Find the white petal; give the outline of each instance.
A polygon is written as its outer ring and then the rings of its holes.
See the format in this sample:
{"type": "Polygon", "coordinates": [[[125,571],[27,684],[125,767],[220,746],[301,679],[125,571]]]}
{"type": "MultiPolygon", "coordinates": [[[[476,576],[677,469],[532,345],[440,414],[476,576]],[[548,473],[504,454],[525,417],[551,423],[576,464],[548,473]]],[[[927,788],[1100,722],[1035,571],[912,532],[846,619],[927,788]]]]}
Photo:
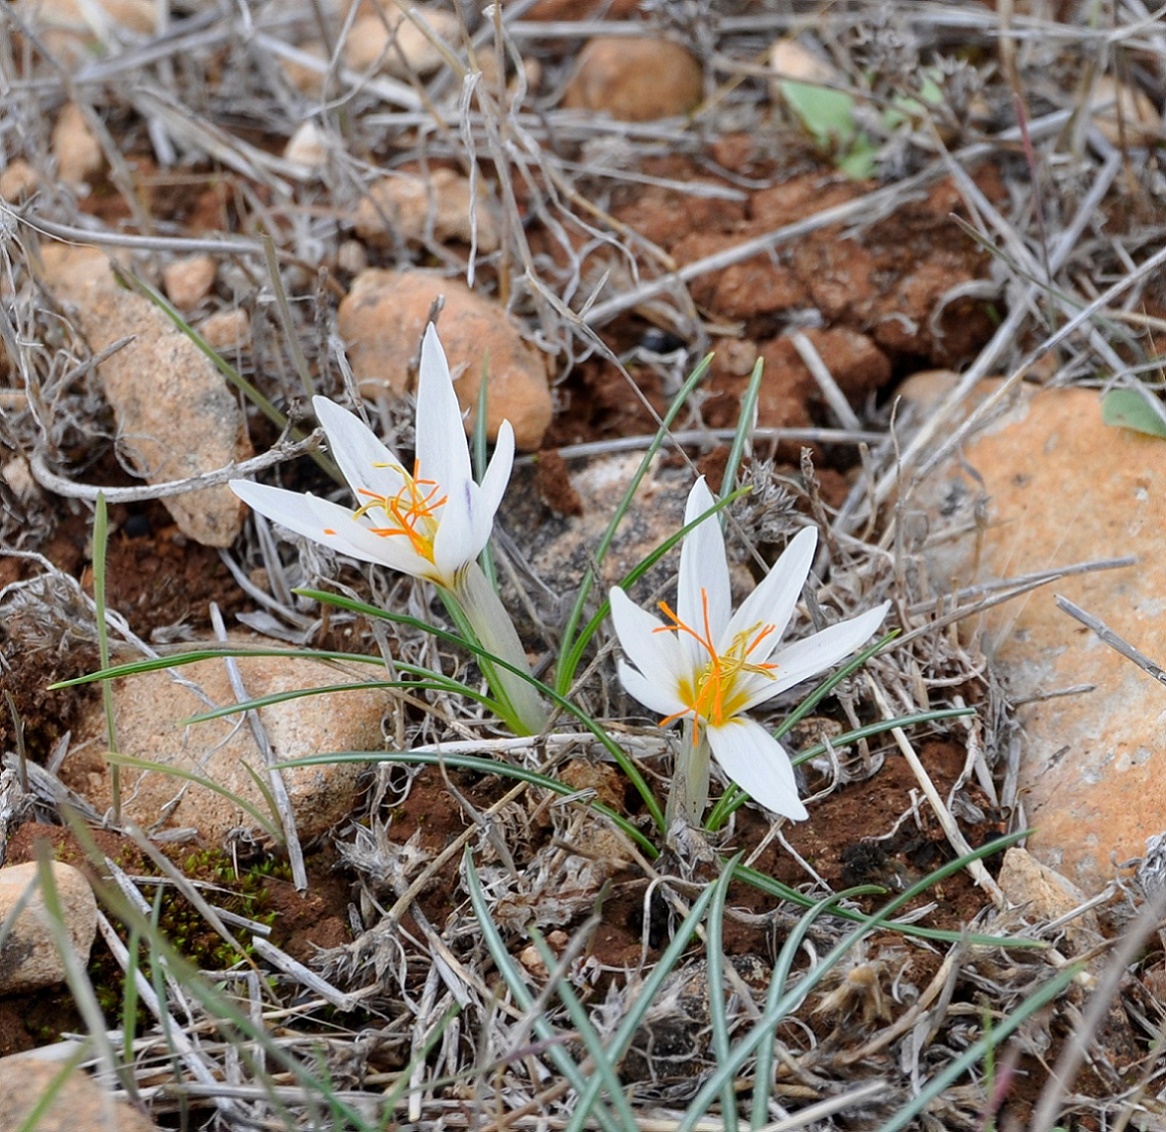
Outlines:
{"type": "Polygon", "coordinates": [[[406,538],[383,537],[373,534],[346,508],[316,497],[243,480],[232,480],[229,485],[235,494],[255,510],[286,529],[362,561],[383,565],[417,577],[433,577],[433,565],[416,553],[406,538]]]}
{"type": "Polygon", "coordinates": [[[487,466],[481,485],[470,485],[470,522],[472,534],[472,544],[477,548],[474,552],[475,557],[487,543],[492,533],[495,516],[507,485],[514,458],[514,444],[513,431],[508,421],[503,421],[499,431],[494,453],[487,466]]]}
{"type": "Polygon", "coordinates": [[[738,717],[720,727],[708,727],[709,741],[715,758],[728,777],[758,802],[770,810],[796,820],[803,820],[809,816],[798,796],[793,767],[783,747],[759,724],[745,717],[738,717]]]}
{"type": "Polygon", "coordinates": [[[618,665],[618,672],[623,687],[630,695],[652,711],[663,717],[667,717],[688,712],[686,705],[660,685],[648,679],[625,662],[621,661],[618,665]]]}
{"type": "Polygon", "coordinates": [[[441,509],[436,533],[433,542],[434,563],[445,584],[452,585],[456,573],[477,557],[489,536],[491,527],[487,526],[482,530],[475,530],[474,509],[478,488],[472,481],[467,479],[457,484],[445,484],[447,494],[445,504],[441,509]]]}
{"type": "Polygon", "coordinates": [[[361,505],[369,499],[358,494],[362,487],[391,498],[397,495],[404,483],[402,472],[404,468],[396,454],[386,447],[357,416],[324,397],[319,396],[312,398],[314,411],[328,438],[329,449],[361,505]]]}
{"type": "Polygon", "coordinates": [[[512,469],[515,447],[513,428],[508,420],[504,420],[499,428],[494,451],[482,479],[481,488],[482,511],[487,515],[491,525],[508,483],[512,469]]]}
{"type": "MultiPolygon", "coordinates": [[[[718,641],[729,623],[731,611],[731,592],[723,537],[718,516],[708,517],[685,537],[681,553],[676,611],[681,621],[705,636],[705,604],[707,600],[708,620],[712,643],[718,641]]],[[[686,525],[713,507],[715,502],[703,476],[696,481],[688,497],[685,516],[686,525]]],[[[689,648],[695,662],[701,662],[708,657],[689,648]]]]}
{"type": "Polygon", "coordinates": [[[726,649],[736,633],[748,630],[758,625],[773,625],[773,630],[749,656],[751,663],[763,663],[776,648],[792,616],[812,564],[817,538],[817,529],[808,527],[798,533],[770,571],[743,603],[732,619],[723,639],[718,642],[720,649],[726,649]]]}
{"type": "MultiPolygon", "coordinates": [[[[890,603],[885,603],[859,616],[839,623],[805,639],[792,643],[778,652],[772,659],[778,664],[772,690],[761,699],[765,699],[835,665],[864,646],[884,621],[890,603]]],[[[751,706],[761,700],[753,700],[751,706]]]]}
{"type": "MultiPolygon", "coordinates": [[[[634,603],[620,587],[613,587],[609,592],[609,599],[612,621],[626,658],[649,680],[675,699],[680,681],[685,678],[691,681],[693,673],[685,650],[679,647],[675,633],[664,631],[660,620],[634,603]]],[[[679,708],[673,707],[662,714],[670,714],[679,708]]]]}
{"type": "Polygon", "coordinates": [[[460,406],[453,385],[445,355],[433,323],[426,328],[421,350],[416,413],[416,444],[420,475],[437,483],[443,491],[453,491],[471,479],[471,466],[460,406]]]}

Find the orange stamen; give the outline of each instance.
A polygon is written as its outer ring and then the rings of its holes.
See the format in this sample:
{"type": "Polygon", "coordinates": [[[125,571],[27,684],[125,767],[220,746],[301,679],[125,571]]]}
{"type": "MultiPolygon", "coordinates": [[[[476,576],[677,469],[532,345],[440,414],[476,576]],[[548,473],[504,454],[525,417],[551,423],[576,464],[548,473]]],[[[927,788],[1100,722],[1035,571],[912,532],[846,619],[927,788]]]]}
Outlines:
{"type": "Polygon", "coordinates": [[[448,500],[447,494],[437,498],[440,488],[436,481],[418,478],[419,467],[415,460],[413,476],[398,468],[404,482],[395,496],[382,496],[364,488],[358,489],[358,494],[370,500],[354,511],[353,518],[358,519],[375,510],[382,510],[388,522],[386,526],[368,527],[371,533],[384,537],[405,536],[418,555],[433,563],[433,543],[438,523],[437,513],[448,500]]]}
{"type": "MultiPolygon", "coordinates": [[[[760,623],[735,634],[727,650],[720,654],[712,637],[707,590],[701,587],[703,632],[687,624],[663,601],[658,607],[673,624],[656,628],[654,632],[686,633],[694,639],[708,655],[708,661],[695,672],[692,682],[682,680],[678,695],[687,708],[661,719],[661,727],[691,713],[695,724],[703,720],[707,725],[720,726],[739,713],[747,697],[747,688],[738,686],[739,678],[745,674],[758,674],[773,680],[773,672],[780,666],[771,662],[754,663],[747,659],[775,629],[775,625],[760,623]]],[[[693,727],[694,746],[698,741],[698,727],[693,727]]]]}

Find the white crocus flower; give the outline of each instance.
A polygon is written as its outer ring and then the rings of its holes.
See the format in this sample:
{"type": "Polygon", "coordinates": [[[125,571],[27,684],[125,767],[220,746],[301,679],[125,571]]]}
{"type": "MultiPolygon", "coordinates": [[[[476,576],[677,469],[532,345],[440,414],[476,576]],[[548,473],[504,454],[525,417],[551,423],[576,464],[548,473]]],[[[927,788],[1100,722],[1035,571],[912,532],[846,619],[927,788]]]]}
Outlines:
{"type": "MultiPolygon", "coordinates": [[[[421,349],[415,425],[416,455],[411,470],[354,415],[324,397],[313,397],[313,408],[327,436],[329,450],[352,489],[358,505],[353,510],[314,496],[241,480],[229,481],[233,492],[254,509],[285,528],[362,561],[385,566],[437,584],[448,603],[485,649],[525,671],[528,663],[512,623],[476,561],[491,535],[494,518],[509,479],[514,453],[514,435],[509,421],[501,423],[494,453],[480,484],[474,481],[461,414],[445,355],[433,324],[427,326],[421,349]]],[[[483,661],[492,688],[522,730],[537,732],[545,720],[544,708],[529,684],[514,674],[483,661]]]]}
{"type": "MultiPolygon", "coordinates": [[[[688,533],[682,545],[676,611],[660,602],[666,622],[635,605],[620,587],[609,591],[613,622],[628,663],[620,662],[619,675],[626,692],[663,717],[662,725],[682,718],[687,724],[669,804],[668,824],[684,813],[691,825],[700,823],[707,800],[709,750],[729,778],[768,809],[793,819],[805,819],[808,813],[798,797],[791,760],[779,742],[746,713],[778,694],[836,664],[865,644],[883,621],[888,603],[801,640],[779,647],[811,567],[818,536],[813,527],[800,531],[764,580],[733,615],[724,542],[719,522],[711,516],[688,533]]],[[[690,524],[715,505],[703,476],[690,491],[684,520],[690,524]]]]}
{"type": "Polygon", "coordinates": [[[240,480],[230,481],[233,491],[253,508],[284,527],[352,557],[426,579],[452,591],[458,587],[459,575],[476,559],[490,538],[494,517],[508,481],[514,454],[514,435],[508,420],[500,427],[495,452],[480,485],[473,479],[461,413],[443,350],[433,324],[428,325],[422,345],[416,409],[416,457],[411,470],[355,416],[324,397],[313,397],[313,408],[327,436],[330,451],[352,489],[358,505],[355,510],[312,496],[240,480]]]}

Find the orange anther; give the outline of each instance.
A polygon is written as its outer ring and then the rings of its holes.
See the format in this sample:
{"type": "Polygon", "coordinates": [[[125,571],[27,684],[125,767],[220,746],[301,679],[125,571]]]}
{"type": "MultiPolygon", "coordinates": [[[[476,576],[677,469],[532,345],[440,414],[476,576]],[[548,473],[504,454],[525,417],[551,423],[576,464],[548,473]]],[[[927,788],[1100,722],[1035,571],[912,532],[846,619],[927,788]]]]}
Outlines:
{"type": "Polygon", "coordinates": [[[410,542],[415,552],[433,563],[433,543],[438,523],[437,513],[449,497],[444,495],[437,499],[440,488],[436,481],[416,478],[418,468],[415,462],[413,476],[398,468],[403,480],[402,486],[394,496],[383,496],[364,488],[359,489],[358,494],[370,499],[354,512],[353,518],[359,518],[375,510],[383,511],[388,525],[368,528],[371,533],[384,537],[405,536],[410,542]]]}
{"type": "MultiPolygon", "coordinates": [[[[727,650],[720,654],[712,637],[707,591],[702,587],[703,634],[686,623],[663,601],[659,607],[673,624],[659,627],[653,631],[685,633],[697,641],[709,658],[695,673],[693,681],[682,680],[678,693],[686,708],[661,720],[663,726],[691,713],[695,722],[703,721],[708,725],[719,726],[739,713],[748,695],[748,689],[737,685],[742,674],[756,674],[772,679],[778,664],[750,662],[748,658],[775,629],[775,625],[760,623],[735,634],[727,650]]],[[[693,728],[693,743],[698,741],[697,728],[693,728]]]]}

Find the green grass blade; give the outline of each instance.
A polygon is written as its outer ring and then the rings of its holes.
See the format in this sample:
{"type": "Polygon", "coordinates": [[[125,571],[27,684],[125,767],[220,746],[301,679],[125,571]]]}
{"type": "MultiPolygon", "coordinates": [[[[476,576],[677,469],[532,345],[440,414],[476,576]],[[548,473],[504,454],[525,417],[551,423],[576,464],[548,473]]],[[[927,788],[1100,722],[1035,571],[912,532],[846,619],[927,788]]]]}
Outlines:
{"type": "MultiPolygon", "coordinates": [[[[853,888],[834,894],[814,904],[798,922],[788,936],[776,960],[766,998],[765,1012],[773,1013],[785,991],[796,957],[813,923],[824,914],[833,910],[842,900],[883,891],[875,886],[866,885],[853,888]]],[[[756,1071],[753,1093],[753,1106],[750,1124],[751,1132],[756,1132],[767,1123],[767,1113],[773,1076],[767,1069],[773,1062],[776,1033],[771,1029],[763,1036],[756,1053],[756,1071]]],[[[727,1052],[720,1060],[728,1060],[727,1052]]]]}
{"type": "Polygon", "coordinates": [[[753,369],[745,394],[741,402],[738,422],[722,478],[720,496],[727,497],[735,491],[738,472],[750,434],[755,424],[757,402],[764,369],[764,358],[758,357],[753,369]]]}
{"type": "MultiPolygon", "coordinates": [[[[228,363],[182,315],[163,294],[142,278],[116,265],[112,265],[121,282],[138,292],[163,312],[175,327],[196,346],[201,353],[214,365],[218,372],[270,421],[280,431],[287,429],[290,437],[298,442],[307,436],[301,429],[288,428],[288,418],[253,384],[228,363]]],[[[307,453],[316,464],[341,486],[345,481],[337,466],[329,457],[318,451],[307,453]]],[[[309,386],[309,399],[312,391],[309,386]]]]}
{"type": "MultiPolygon", "coordinates": [[[[728,1083],[732,1082],[751,1056],[755,1055],[775,1027],[796,1010],[825,976],[852,948],[873,931],[881,927],[899,928],[890,919],[894,912],[948,876],[966,867],[971,861],[990,854],[998,849],[999,841],[969,854],[936,870],[869,917],[861,917],[856,927],[822,958],[818,964],[766,1009],[747,1035],[735,1045],[729,1058],[719,1064],[700,1089],[682,1120],[676,1125],[676,1132],[692,1132],[713,1101],[728,1083]]],[[[973,941],[968,934],[952,933],[956,940],[973,941]]],[[[743,870],[739,865],[735,872],[739,876],[743,870]]],[[[1019,840],[1019,836],[1002,840],[1019,840]]]]}
{"type": "Polygon", "coordinates": [[[352,691],[397,689],[410,691],[457,692],[480,703],[491,704],[489,698],[453,680],[412,681],[394,680],[380,680],[330,685],[285,691],[234,703],[189,717],[180,722],[184,725],[205,722],[316,695],[352,691]]]}
{"type": "Polygon", "coordinates": [[[663,829],[664,823],[663,811],[643,776],[633,761],[599,724],[558,691],[504,660],[489,653],[474,642],[468,641],[462,637],[404,614],[377,608],[342,596],[309,589],[296,589],[298,595],[371,617],[420,629],[445,642],[463,648],[477,656],[484,656],[497,667],[505,669],[527,681],[540,693],[582,724],[607,750],[636,789],[658,828],[663,829]]]}
{"type": "MultiPolygon", "coordinates": [[[[585,1008],[565,977],[560,977],[555,984],[555,989],[586,1049],[596,1073],[602,1078],[606,1093],[616,1111],[622,1129],[637,1129],[637,1122],[624,1088],[619,1079],[615,1062],[601,1036],[595,1029],[585,1008]]],[[[527,926],[532,940],[549,972],[556,971],[556,957],[534,924],[527,926]]]]}
{"type": "MultiPolygon", "coordinates": [[[[231,801],[246,813],[278,844],[283,843],[283,830],[274,809],[273,816],[265,816],[257,807],[211,780],[185,769],[119,753],[110,755],[110,761],[118,765],[142,771],[154,771],[185,780],[211,791],[231,801]]],[[[257,773],[249,769],[253,779],[257,773]]]]}
{"type": "Polygon", "coordinates": [[[1002,1020],[993,1024],[988,1032],[959,1056],[946,1065],[900,1111],[879,1127],[878,1132],[901,1132],[960,1076],[986,1057],[1036,1014],[1062,994],[1084,969],[1085,964],[1074,964],[1064,968],[1038,989],[1027,994],[1018,1008],[1002,1020]]]}
{"type": "MultiPolygon", "coordinates": [[[[109,669],[110,653],[108,629],[106,619],[106,574],[108,543],[108,515],[104,494],[99,491],[96,499],[92,543],[93,585],[95,614],[100,666],[102,670],[109,669]]],[[[107,680],[102,686],[102,697],[107,749],[111,753],[117,753],[118,747],[112,689],[107,680]]],[[[115,762],[111,767],[111,807],[114,824],[120,823],[121,809],[121,781],[119,768],[115,762]]]]}
{"type": "MultiPolygon", "coordinates": [[[[726,868],[714,884],[708,885],[693,904],[688,914],[678,927],[673,938],[639,991],[630,1008],[608,1043],[609,1056],[617,1063],[624,1057],[647,1012],[656,999],[663,984],[676,966],[693,939],[708,907],[719,887],[728,887],[734,872],[726,868]]],[[[602,1088],[602,1080],[595,1076],[588,1086],[564,1132],[583,1132],[589,1114],[589,1106],[602,1088]]]]}
{"type": "MultiPolygon", "coordinates": [[[[617,531],[653,458],[666,439],[671,425],[692,393],[708,371],[712,358],[711,353],[699,363],[672,401],[657,431],[598,545],[595,555],[595,567],[600,566],[605,558],[617,531]]],[[[575,635],[582,619],[587,600],[596,580],[595,568],[589,567],[585,572],[575,601],[563,631],[559,668],[556,674],[555,688],[561,694],[565,694],[573,682],[575,673],[569,659],[576,654],[575,635]]]]}
{"type": "MultiPolygon", "coordinates": [[[[884,914],[890,915],[936,882],[961,870],[972,860],[979,860],[1001,851],[1031,835],[1031,831],[1018,831],[993,840],[971,853],[947,863],[897,897],[884,910],[884,914]]],[[[1016,937],[999,937],[924,927],[916,924],[888,921],[887,929],[918,938],[949,943],[965,940],[977,946],[1031,949],[1044,949],[1048,945],[1040,941],[1016,937]]],[[[806,908],[814,907],[815,902],[804,894],[758,871],[739,864],[735,872],[738,878],[758,889],[786,902],[806,908]]],[[[857,923],[865,922],[867,918],[862,914],[839,907],[835,914],[841,918],[857,923]]]]}
{"type": "MultiPolygon", "coordinates": [[[[520,1010],[530,1013],[535,1005],[535,999],[528,989],[523,975],[512,958],[492,917],[474,864],[471,850],[468,846],[463,857],[467,891],[485,944],[502,978],[520,1010]]],[[[568,1053],[556,1040],[556,1033],[543,1015],[537,1015],[532,1024],[532,1031],[546,1042],[548,1055],[575,1091],[580,1100],[576,1107],[576,1113],[583,1107],[583,1096],[588,1090],[587,1079],[568,1053]]],[[[588,1106],[588,1115],[594,1117],[606,1132],[621,1132],[607,1108],[597,1103],[597,1093],[588,1106]]]]}
{"type": "MultiPolygon", "coordinates": [[[[730,1037],[725,998],[725,959],[723,949],[723,925],[728,884],[716,884],[709,908],[706,936],[707,978],[713,1053],[717,1063],[727,1060],[730,1054],[730,1037]]],[[[720,1100],[723,1132],[737,1132],[738,1118],[736,1096],[732,1081],[727,1081],[721,1091],[720,1100]]],[[[743,854],[738,853],[723,866],[722,876],[731,876],[743,854]]]]}
{"type": "MultiPolygon", "coordinates": [[[[376,763],[381,762],[398,762],[404,765],[424,765],[453,767],[483,775],[492,775],[529,783],[564,797],[579,793],[577,788],[520,765],[486,757],[455,752],[409,751],[351,751],[324,753],[281,761],[280,766],[288,768],[317,766],[346,762],[376,763]]],[[[607,818],[652,858],[658,856],[658,850],[642,831],[628,819],[599,801],[592,798],[587,805],[607,818]]]]}

